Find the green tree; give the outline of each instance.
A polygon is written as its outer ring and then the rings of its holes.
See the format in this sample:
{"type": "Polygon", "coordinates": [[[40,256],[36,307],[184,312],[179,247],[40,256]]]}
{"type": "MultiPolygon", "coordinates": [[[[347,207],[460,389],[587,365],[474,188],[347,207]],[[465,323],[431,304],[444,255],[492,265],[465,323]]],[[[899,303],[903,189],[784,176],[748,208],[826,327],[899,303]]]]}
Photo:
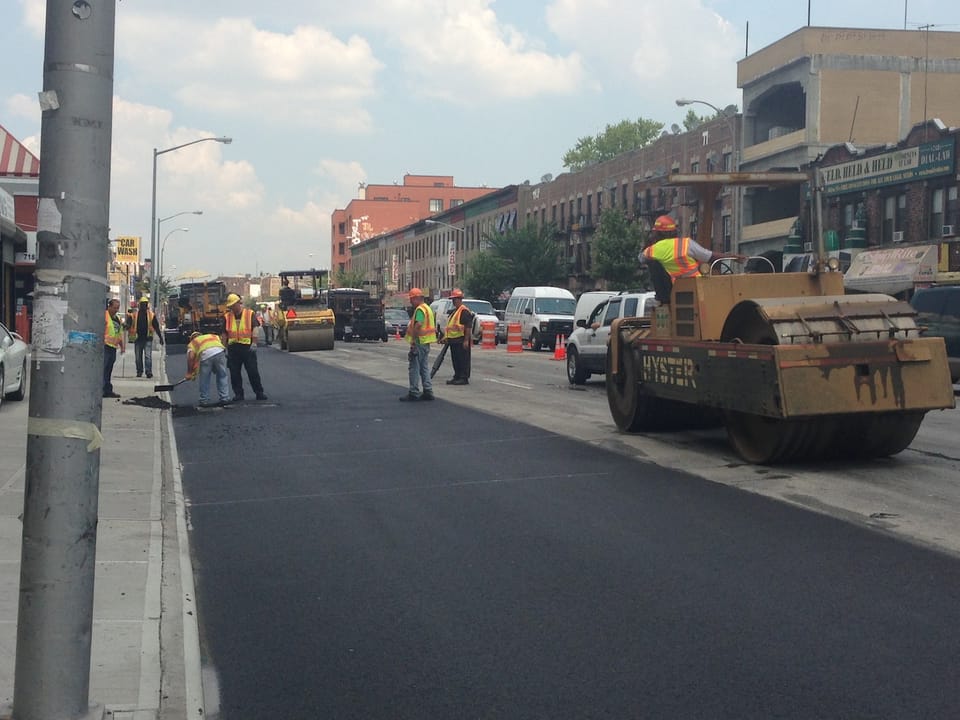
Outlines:
{"type": "Polygon", "coordinates": [[[482,250],[469,261],[465,279],[465,290],[473,297],[495,302],[504,290],[510,289],[509,280],[509,269],[506,261],[491,250],[482,250]]]}
{"type": "Polygon", "coordinates": [[[642,278],[638,256],[642,248],[643,233],[636,222],[630,219],[621,211],[611,208],[601,213],[599,226],[592,240],[592,273],[595,278],[606,280],[611,289],[618,290],[636,288],[641,282],[642,278]]]}
{"type": "Polygon", "coordinates": [[[701,116],[696,113],[692,109],[688,109],[687,113],[683,120],[683,125],[686,131],[692,131],[698,127],[710,118],[706,116],[701,116]]]}
{"type": "Polygon", "coordinates": [[[636,121],[624,120],[614,125],[607,125],[604,131],[592,137],[579,138],[576,145],[565,153],[562,159],[564,167],[571,171],[578,171],[591,164],[608,160],[630,150],[647,145],[657,138],[663,129],[663,123],[639,117],[636,121]]]}
{"type": "Polygon", "coordinates": [[[336,286],[340,288],[363,288],[365,283],[366,276],[361,270],[352,268],[348,270],[337,270],[334,276],[336,286]]]}
{"type": "Polygon", "coordinates": [[[539,228],[531,222],[522,227],[508,230],[502,234],[494,232],[485,234],[484,238],[492,252],[504,261],[507,273],[503,287],[514,287],[520,285],[544,285],[551,284],[561,279],[564,274],[560,260],[557,243],[554,239],[556,229],[554,223],[549,223],[539,228]]]}

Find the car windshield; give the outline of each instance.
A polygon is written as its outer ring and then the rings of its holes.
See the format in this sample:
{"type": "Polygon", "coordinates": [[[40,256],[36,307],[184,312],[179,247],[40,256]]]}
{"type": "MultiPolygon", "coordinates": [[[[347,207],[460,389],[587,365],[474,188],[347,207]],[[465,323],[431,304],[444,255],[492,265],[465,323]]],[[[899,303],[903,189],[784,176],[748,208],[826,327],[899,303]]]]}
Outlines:
{"type": "Polygon", "coordinates": [[[536,313],[541,314],[566,315],[573,316],[575,311],[576,303],[574,299],[560,298],[538,298],[535,303],[536,313]]]}
{"type": "Polygon", "coordinates": [[[491,303],[487,301],[477,300],[465,300],[464,303],[471,311],[477,314],[488,315],[495,315],[494,310],[491,303]]]}
{"type": "Polygon", "coordinates": [[[392,322],[406,323],[409,319],[408,315],[404,310],[398,309],[387,309],[385,312],[385,319],[392,322]]]}

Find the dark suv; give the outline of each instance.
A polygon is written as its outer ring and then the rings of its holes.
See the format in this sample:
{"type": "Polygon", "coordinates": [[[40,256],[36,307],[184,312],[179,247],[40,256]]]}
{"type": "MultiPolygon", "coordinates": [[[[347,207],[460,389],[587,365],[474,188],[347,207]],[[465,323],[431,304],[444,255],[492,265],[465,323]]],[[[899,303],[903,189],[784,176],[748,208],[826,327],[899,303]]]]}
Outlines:
{"type": "Polygon", "coordinates": [[[957,286],[936,286],[917,290],[910,301],[913,308],[918,314],[918,324],[927,328],[925,335],[944,337],[952,382],[957,383],[960,379],[960,285],[957,286]]]}

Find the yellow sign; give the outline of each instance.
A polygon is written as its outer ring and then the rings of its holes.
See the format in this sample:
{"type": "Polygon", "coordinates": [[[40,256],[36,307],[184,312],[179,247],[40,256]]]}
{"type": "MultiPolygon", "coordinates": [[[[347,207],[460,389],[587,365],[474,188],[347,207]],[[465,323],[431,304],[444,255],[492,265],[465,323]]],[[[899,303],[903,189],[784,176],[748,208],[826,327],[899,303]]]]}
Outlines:
{"type": "Polygon", "coordinates": [[[116,238],[116,261],[119,263],[126,263],[139,264],[139,258],[140,236],[121,236],[116,238]]]}

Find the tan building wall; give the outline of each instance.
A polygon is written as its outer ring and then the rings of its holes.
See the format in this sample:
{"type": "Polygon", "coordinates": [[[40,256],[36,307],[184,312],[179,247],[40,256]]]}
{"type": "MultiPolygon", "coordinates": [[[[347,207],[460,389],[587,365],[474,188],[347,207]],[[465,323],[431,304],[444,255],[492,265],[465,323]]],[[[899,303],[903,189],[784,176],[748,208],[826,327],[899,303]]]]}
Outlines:
{"type": "Polygon", "coordinates": [[[852,142],[856,144],[887,143],[900,125],[900,73],[865,70],[825,70],[821,72],[819,143],[829,143],[852,142]]]}

